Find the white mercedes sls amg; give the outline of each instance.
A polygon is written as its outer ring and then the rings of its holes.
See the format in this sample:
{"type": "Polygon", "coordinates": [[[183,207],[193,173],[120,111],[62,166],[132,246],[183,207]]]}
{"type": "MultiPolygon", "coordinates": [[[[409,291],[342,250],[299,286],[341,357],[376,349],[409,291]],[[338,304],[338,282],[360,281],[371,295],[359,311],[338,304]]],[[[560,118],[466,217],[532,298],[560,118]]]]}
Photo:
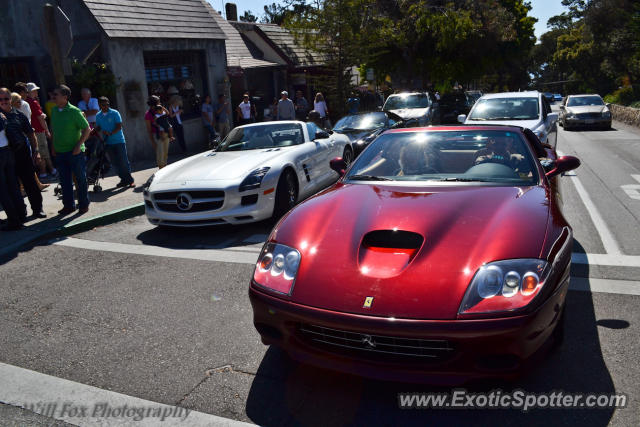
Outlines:
{"type": "Polygon", "coordinates": [[[144,199],[147,218],[153,225],[170,226],[201,226],[223,224],[239,224],[253,222],[284,214],[298,202],[334,183],[340,176],[330,168],[330,160],[336,157],[342,157],[349,163],[353,158],[353,151],[348,136],[336,133],[330,134],[313,124],[299,121],[278,121],[252,124],[234,128],[216,150],[200,153],[167,166],[154,174],[144,186],[144,199]]]}

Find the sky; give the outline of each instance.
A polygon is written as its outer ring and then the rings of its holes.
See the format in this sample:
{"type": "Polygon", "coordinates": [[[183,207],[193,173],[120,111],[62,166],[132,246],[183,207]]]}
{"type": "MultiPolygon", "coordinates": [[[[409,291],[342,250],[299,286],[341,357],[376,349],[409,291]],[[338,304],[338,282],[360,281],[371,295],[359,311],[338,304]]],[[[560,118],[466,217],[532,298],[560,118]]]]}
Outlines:
{"type": "MultiPolygon", "coordinates": [[[[539,40],[540,35],[547,31],[546,23],[550,17],[562,13],[565,9],[561,4],[561,0],[530,0],[533,9],[530,11],[530,15],[538,19],[538,21],[535,26],[535,34],[539,40]]],[[[238,9],[238,15],[241,16],[245,10],[249,10],[260,19],[263,14],[263,7],[268,4],[280,2],[277,0],[237,0],[235,3],[238,9]]],[[[224,12],[223,5],[227,1],[221,0],[209,0],[215,9],[224,12]]]]}

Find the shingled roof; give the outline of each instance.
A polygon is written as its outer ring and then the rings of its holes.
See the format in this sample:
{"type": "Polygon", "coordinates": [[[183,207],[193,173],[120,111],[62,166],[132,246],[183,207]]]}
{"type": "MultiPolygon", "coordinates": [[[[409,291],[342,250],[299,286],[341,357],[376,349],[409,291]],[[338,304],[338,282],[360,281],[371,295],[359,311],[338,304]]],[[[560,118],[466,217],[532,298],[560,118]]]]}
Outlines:
{"type": "Polygon", "coordinates": [[[83,0],[86,5],[108,37],[115,38],[167,38],[190,39],[225,39],[225,34],[216,23],[210,14],[207,0],[83,0]]]}
{"type": "Polygon", "coordinates": [[[284,28],[274,24],[255,24],[260,31],[271,41],[273,45],[283,53],[294,66],[310,66],[323,64],[324,60],[323,56],[319,53],[310,51],[301,46],[295,42],[295,37],[291,32],[284,28]]]}
{"type": "Polygon", "coordinates": [[[246,69],[251,68],[278,66],[278,64],[260,59],[254,57],[236,28],[235,28],[216,11],[211,5],[207,3],[207,7],[210,14],[224,33],[226,37],[225,43],[228,67],[238,67],[246,69]]]}

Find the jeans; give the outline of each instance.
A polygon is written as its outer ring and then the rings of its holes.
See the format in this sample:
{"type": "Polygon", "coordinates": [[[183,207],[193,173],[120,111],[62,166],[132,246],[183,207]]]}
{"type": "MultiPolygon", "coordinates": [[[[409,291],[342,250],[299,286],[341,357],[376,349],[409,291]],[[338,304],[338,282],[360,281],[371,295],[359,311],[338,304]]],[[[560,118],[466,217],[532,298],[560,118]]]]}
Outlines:
{"type": "Polygon", "coordinates": [[[216,136],[216,132],[214,128],[211,124],[207,123],[203,125],[207,130],[211,139],[215,137],[216,136]]]}
{"type": "Polygon", "coordinates": [[[84,152],[74,156],[71,151],[63,153],[57,153],[55,157],[56,166],[58,170],[60,182],[62,187],[63,203],[64,207],[69,208],[75,208],[75,203],[73,191],[73,177],[75,174],[77,185],[77,195],[79,208],[85,208],[89,206],[88,187],[86,173],[86,158],[84,152]]]}
{"type": "Polygon", "coordinates": [[[184,129],[182,124],[177,122],[178,121],[174,118],[169,120],[173,128],[174,134],[178,143],[178,144],[183,152],[187,151],[186,143],[184,135],[184,129]]]}
{"type": "Polygon", "coordinates": [[[134,182],[131,172],[130,165],[127,154],[126,143],[118,143],[114,144],[106,144],[105,147],[107,154],[119,177],[122,183],[129,184],[134,182]]]}
{"type": "Polygon", "coordinates": [[[26,208],[16,179],[14,154],[9,147],[2,147],[0,150],[0,202],[7,216],[9,225],[18,225],[22,223],[22,218],[26,208]]]}

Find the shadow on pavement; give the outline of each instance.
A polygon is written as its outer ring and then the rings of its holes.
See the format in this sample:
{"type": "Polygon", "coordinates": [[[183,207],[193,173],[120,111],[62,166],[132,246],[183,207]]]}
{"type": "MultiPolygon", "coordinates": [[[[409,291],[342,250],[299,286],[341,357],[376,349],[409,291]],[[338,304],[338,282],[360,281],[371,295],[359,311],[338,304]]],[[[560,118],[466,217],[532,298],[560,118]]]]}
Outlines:
{"type": "Polygon", "coordinates": [[[261,222],[239,225],[219,225],[203,227],[170,227],[162,226],[151,229],[138,234],[137,239],[144,244],[174,249],[223,249],[229,247],[239,247],[253,245],[264,242],[274,226],[273,220],[266,220],[261,222]]]}
{"type": "MultiPolygon", "coordinates": [[[[288,357],[284,351],[272,346],[265,354],[250,390],[245,411],[252,421],[260,425],[377,425],[540,425],[574,425],[605,426],[611,421],[614,408],[592,409],[579,408],[545,409],[532,409],[525,413],[519,409],[399,409],[398,393],[450,392],[454,389],[422,385],[376,381],[323,370],[299,364],[288,357]]],[[[627,327],[627,322],[610,319],[596,320],[591,293],[569,291],[566,304],[566,330],[563,344],[551,350],[536,362],[537,367],[515,383],[496,382],[468,385],[466,389],[475,393],[500,389],[504,392],[519,389],[534,393],[550,393],[557,390],[565,393],[614,393],[614,385],[601,353],[597,325],[609,327],[627,327]]]]}

